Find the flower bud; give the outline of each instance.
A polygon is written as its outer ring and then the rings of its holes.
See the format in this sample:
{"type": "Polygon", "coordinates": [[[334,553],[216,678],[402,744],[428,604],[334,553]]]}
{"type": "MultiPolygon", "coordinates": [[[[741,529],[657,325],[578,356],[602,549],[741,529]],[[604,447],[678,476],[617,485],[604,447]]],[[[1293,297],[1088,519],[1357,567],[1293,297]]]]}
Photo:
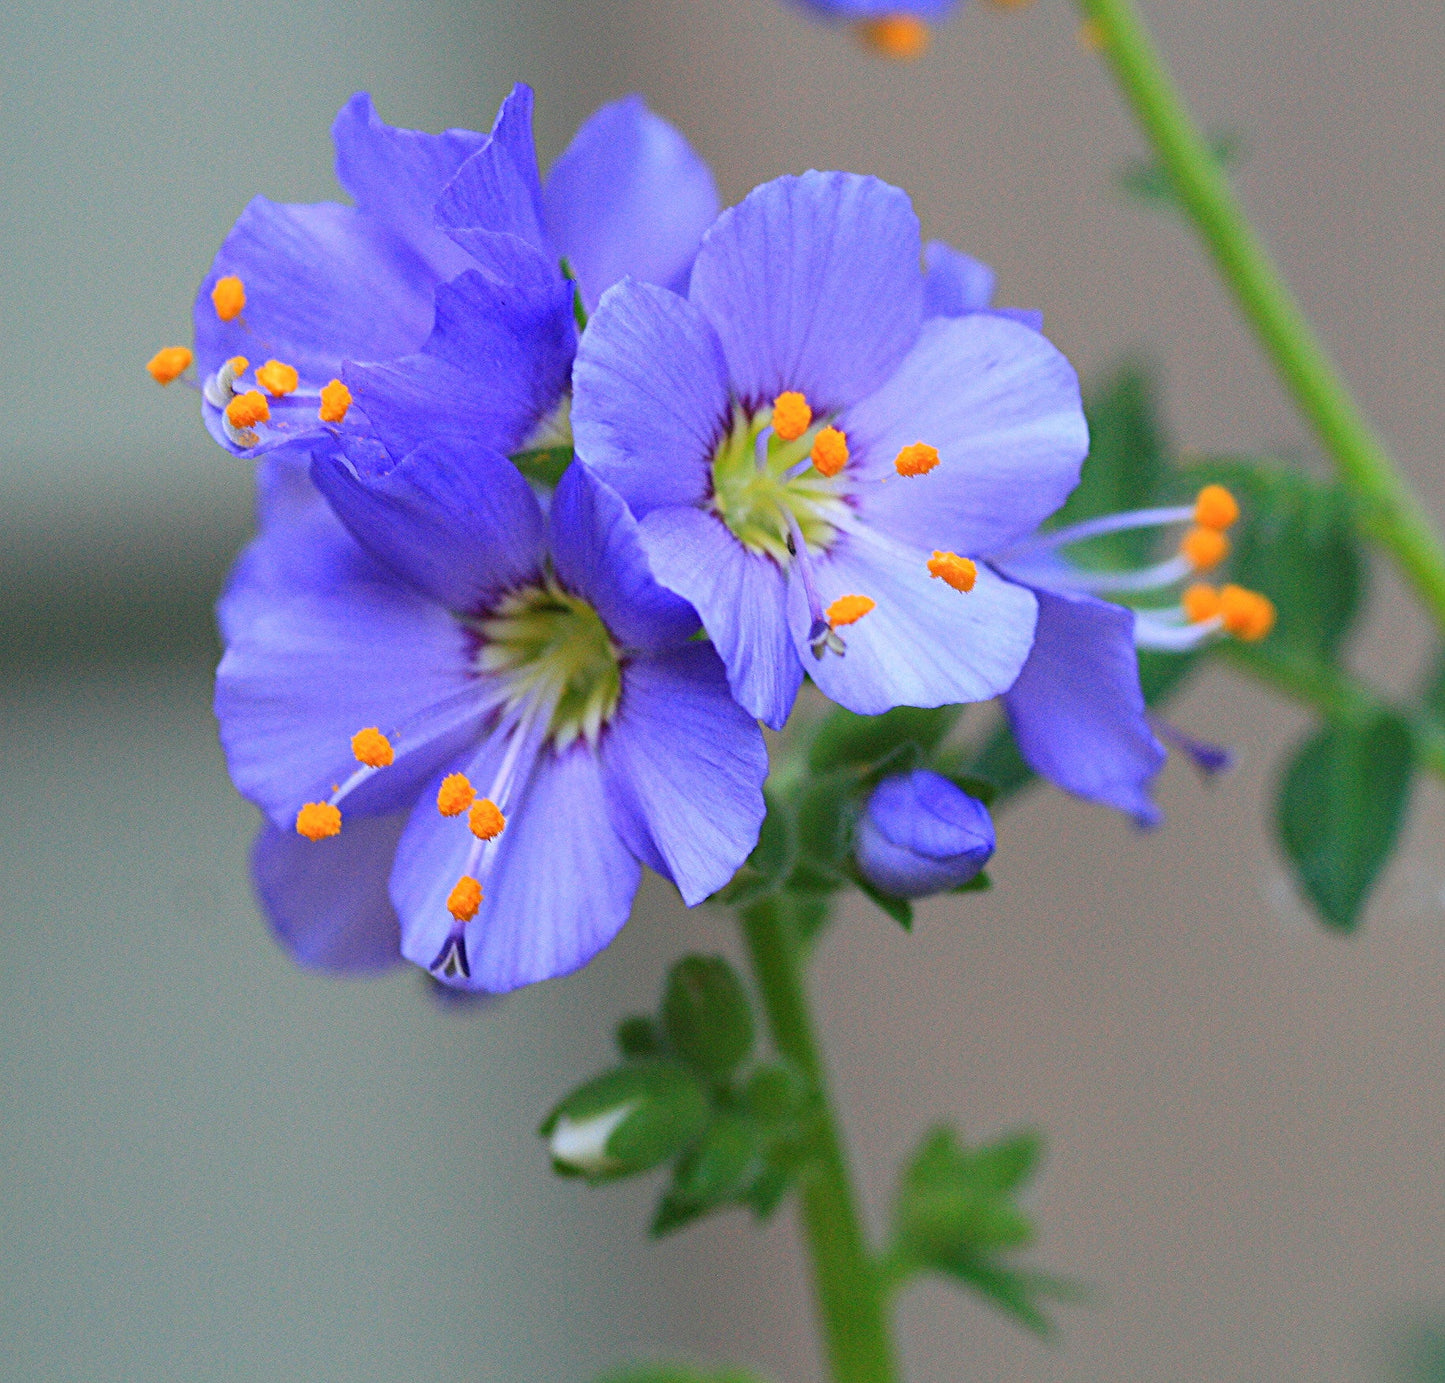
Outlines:
{"type": "Polygon", "coordinates": [[[662,1005],[662,1018],[668,1039],[677,1054],[711,1078],[724,1078],[747,1057],[753,1046],[753,1020],[745,990],[733,970],[723,958],[692,955],[677,962],[669,974],[662,1005]]]}
{"type": "Polygon", "coordinates": [[[940,775],[927,770],[884,779],[873,792],[857,825],[854,850],[861,873],[878,890],[902,898],[915,898],[955,888],[972,880],[983,868],[995,849],[995,832],[986,806],[940,775]]]}
{"type": "Polygon", "coordinates": [[[696,1138],[708,1116],[706,1097],[696,1079],[675,1061],[648,1060],[630,1063],[603,1074],[566,1096],[540,1127],[557,1172],[603,1181],[642,1172],[672,1158],[696,1138]]]}
{"type": "Polygon", "coordinates": [[[619,1164],[607,1152],[608,1143],[613,1133],[635,1108],[635,1102],[628,1102],[575,1121],[563,1113],[556,1119],[549,1140],[549,1150],[554,1162],[585,1176],[596,1176],[619,1170],[619,1164]]]}

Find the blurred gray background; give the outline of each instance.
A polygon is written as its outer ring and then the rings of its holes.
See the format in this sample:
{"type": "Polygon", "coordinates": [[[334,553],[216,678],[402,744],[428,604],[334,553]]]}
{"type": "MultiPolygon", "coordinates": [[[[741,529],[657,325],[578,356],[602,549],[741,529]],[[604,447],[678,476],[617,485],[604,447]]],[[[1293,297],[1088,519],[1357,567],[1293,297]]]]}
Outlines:
{"type": "MultiPolygon", "coordinates": [[[[244,863],[255,814],[227,786],[209,717],[210,604],[249,521],[249,474],[205,439],[190,394],[154,388],[139,367],[158,345],[188,339],[189,298],[217,243],[252,192],[301,201],[334,196],[327,125],[350,92],[365,87],[394,124],[484,127],[514,78],[539,87],[538,140],[550,158],[595,103],[637,88],[697,144],[732,201],[760,179],[814,165],[872,171],[911,189],[926,228],[998,266],[1002,299],[1035,306],[1087,379],[1133,345],[1163,359],[1174,434],[1193,451],[1308,443],[1184,229],[1120,201],[1111,179],[1139,145],[1063,0],[1008,14],[974,0],[915,67],[886,67],[772,0],[218,5],[11,5],[0,18],[0,900],[7,942],[0,970],[0,1378],[7,1380],[582,1380],[629,1352],[737,1360],[796,1383],[818,1379],[793,1227],[725,1219],[659,1248],[642,1238],[649,1186],[592,1192],[552,1180],[532,1129],[554,1096],[602,1062],[615,1016],[652,1003],[665,965],[686,947],[734,948],[724,914],[684,911],[653,884],[621,940],[587,971],[479,1011],[442,1010],[412,972],[350,985],[298,971],[271,942],[250,903],[244,863]]],[[[1435,1311],[1444,1297],[1445,815],[1434,787],[1417,794],[1409,838],[1357,938],[1324,936],[1293,899],[1266,832],[1273,759],[1308,721],[1249,687],[1211,675],[1176,708],[1184,726],[1238,746],[1242,767],[1207,790],[1177,763],[1164,776],[1165,828],[1143,837],[1101,811],[1042,793],[1005,818],[992,895],[926,905],[912,937],[859,903],[825,942],[814,983],[871,1216],[882,1219],[897,1163],[926,1122],[948,1115],[975,1136],[1038,1122],[1053,1148],[1036,1199],[1045,1265],[1098,1283],[1103,1304],[1067,1313],[1062,1348],[1045,1348],[941,1285],[914,1292],[901,1314],[910,1378],[1157,1383],[1379,1379],[1392,1323],[1435,1311]]],[[[1429,503],[1443,513],[1445,29],[1438,0],[1266,0],[1222,6],[1151,0],[1146,9],[1204,120],[1246,134],[1242,191],[1330,346],[1429,503]]],[[[1404,686],[1427,650],[1406,601],[1383,579],[1357,662],[1387,684],[1404,686]]]]}

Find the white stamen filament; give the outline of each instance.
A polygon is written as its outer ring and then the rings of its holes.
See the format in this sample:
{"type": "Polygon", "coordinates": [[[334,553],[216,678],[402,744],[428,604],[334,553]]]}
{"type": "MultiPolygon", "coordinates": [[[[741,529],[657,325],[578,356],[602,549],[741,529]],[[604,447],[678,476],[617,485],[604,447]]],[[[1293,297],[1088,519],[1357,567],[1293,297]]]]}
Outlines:
{"type": "Polygon", "coordinates": [[[1140,610],[1135,612],[1135,645],[1146,650],[1169,652],[1190,652],[1224,629],[1223,617],[1217,614],[1206,620],[1190,622],[1181,606],[1160,610],[1140,610]]]}

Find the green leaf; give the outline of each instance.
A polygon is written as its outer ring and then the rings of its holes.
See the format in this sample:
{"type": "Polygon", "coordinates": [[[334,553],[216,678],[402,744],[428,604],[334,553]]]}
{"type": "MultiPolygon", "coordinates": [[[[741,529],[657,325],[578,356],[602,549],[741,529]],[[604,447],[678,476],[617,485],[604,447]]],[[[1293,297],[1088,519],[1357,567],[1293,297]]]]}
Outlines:
{"type": "Polygon", "coordinates": [[[682,1058],[710,1078],[721,1079],[729,1075],[751,1052],[754,1039],[754,1021],[746,992],[731,966],[723,958],[692,955],[679,960],[670,970],[662,1003],[662,1022],[670,1046],[682,1058]]]}
{"type": "Polygon", "coordinates": [[[1412,737],[1409,728],[1395,715],[1384,715],[1364,726],[1331,725],[1305,742],[1285,770],[1276,805],[1276,825],[1280,841],[1302,887],[1328,924],[1343,931],[1353,930],[1374,881],[1393,850],[1409,798],[1414,766],[1412,737]]]}
{"type": "Polygon", "coordinates": [[[925,754],[942,741],[959,717],[962,708],[952,706],[933,709],[897,707],[878,716],[862,716],[837,707],[831,712],[813,740],[809,755],[809,767],[814,775],[822,775],[840,768],[866,768],[877,764],[908,745],[914,745],[925,754]]]}
{"type": "Polygon", "coordinates": [[[1364,595],[1365,571],[1350,502],[1339,485],[1316,480],[1275,462],[1223,458],[1200,463],[1180,472],[1170,486],[1179,500],[1189,501],[1205,483],[1225,484],[1239,503],[1242,517],[1230,534],[1234,552],[1224,568],[1230,581],[1266,594],[1274,603],[1279,617],[1268,641],[1269,647],[1331,662],[1354,623],[1364,595]]]}
{"type": "MultiPolygon", "coordinates": [[[[1117,182],[1125,193],[1140,203],[1153,207],[1176,207],[1180,205],[1172,181],[1158,160],[1131,159],[1127,162],[1117,175],[1117,182]]],[[[1207,137],[1209,148],[1217,163],[1224,169],[1239,163],[1246,151],[1243,139],[1236,131],[1218,131],[1207,137]]]]}
{"type": "Polygon", "coordinates": [[[1033,1242],[1035,1227],[1015,1202],[1016,1194],[1034,1177],[1041,1153],[1041,1139],[1033,1131],[1018,1131],[990,1144],[969,1148],[950,1127],[940,1126],[926,1134],[902,1178],[896,1208],[892,1260],[906,1272],[923,1270],[939,1273],[969,1287],[1029,1329],[1046,1336],[1052,1328],[1039,1300],[1080,1300],[1085,1293],[1078,1285],[1014,1265],[1004,1256],[1033,1242]]]}
{"type": "MultiPolygon", "coordinates": [[[[1132,356],[1123,360],[1098,388],[1091,390],[1084,402],[1091,444],[1078,485],[1046,527],[1053,528],[1153,503],[1167,473],[1166,450],[1158,400],[1159,387],[1154,368],[1142,357],[1132,356]]],[[[1070,558],[1084,566],[1131,567],[1150,559],[1157,536],[1145,529],[1100,537],[1070,548],[1070,558]]]]}
{"type": "Polygon", "coordinates": [[[566,445],[531,449],[514,454],[510,458],[527,479],[549,488],[555,488],[573,458],[573,448],[566,445]]]}
{"type": "Polygon", "coordinates": [[[618,1023],[615,1033],[615,1041],[622,1056],[629,1058],[663,1055],[665,1051],[665,1042],[653,1019],[643,1015],[630,1015],[618,1023]]]}
{"type": "Polygon", "coordinates": [[[552,1143],[555,1170],[564,1175],[581,1175],[596,1183],[644,1172],[674,1157],[698,1136],[710,1115],[706,1095],[694,1076],[679,1063],[650,1058],[617,1067],[580,1086],[557,1104],[540,1126],[539,1134],[552,1143]],[[557,1142],[565,1128],[582,1128],[619,1111],[625,1111],[618,1123],[602,1126],[609,1129],[600,1148],[559,1156],[557,1142]]]}

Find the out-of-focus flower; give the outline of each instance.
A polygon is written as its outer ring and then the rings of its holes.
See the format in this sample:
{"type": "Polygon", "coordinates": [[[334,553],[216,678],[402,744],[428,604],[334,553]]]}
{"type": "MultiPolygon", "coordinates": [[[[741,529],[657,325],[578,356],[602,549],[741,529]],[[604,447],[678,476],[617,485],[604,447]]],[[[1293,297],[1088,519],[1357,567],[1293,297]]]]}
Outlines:
{"type": "Polygon", "coordinates": [[[854,842],[855,856],[862,874],[879,890],[903,898],[915,898],[961,886],[977,876],[995,851],[995,832],[986,806],[944,777],[923,769],[883,780],[873,791],[858,822],[854,842]]]}
{"type": "Polygon", "coordinates": [[[956,0],[795,0],[801,7],[827,20],[851,24],[864,45],[883,56],[898,59],[911,59],[919,56],[930,46],[931,26],[945,19],[955,7],[956,0]]]}
{"type": "Polygon", "coordinates": [[[386,126],[363,93],[344,106],[333,127],[339,181],[356,203],[295,205],[254,198],[227,237],[196,297],[195,338],[207,426],[226,448],[247,456],[298,443],[313,447],[337,436],[368,438],[398,457],[409,451],[419,419],[431,434],[465,437],[469,443],[508,453],[556,430],[566,440],[563,402],[576,341],[572,285],[559,267],[565,257],[586,305],[623,274],[684,288],[693,255],[719,204],[710,174],[679,134],[634,97],[602,108],[583,125],[542,186],[531,135],[532,92],[520,84],[504,102],[490,135],[458,130],[433,135],[386,126]]]}
{"type": "Polygon", "coordinates": [[[546,516],[519,471],[503,456],[429,443],[384,474],[362,475],[339,455],[318,457],[312,475],[330,507],[287,465],[272,462],[262,533],[242,558],[219,611],[226,645],[215,700],[231,776],[274,824],[257,849],[257,885],[277,928],[302,958],[357,969],[384,962],[397,933],[376,884],[386,869],[403,954],[454,986],[499,991],[575,969],[606,945],[625,922],[643,861],[673,881],[690,904],[726,883],[753,845],[762,816],[766,754],[756,725],[730,698],[720,660],[693,637],[697,616],[649,576],[632,519],[618,497],[582,467],[567,472],[546,516]],[[383,819],[410,812],[399,842],[383,819]]]}
{"type": "Polygon", "coordinates": [[[742,705],[775,727],[785,720],[806,668],[826,694],[856,712],[876,713],[898,704],[929,706],[986,699],[1011,687],[1028,654],[1038,607],[1033,594],[975,559],[1022,539],[1060,505],[1076,482],[1088,441],[1073,369],[1037,331],[989,312],[927,317],[918,225],[906,195],[874,178],[815,172],[767,183],[717,220],[698,253],[687,297],[653,286],[625,282],[606,294],[583,339],[574,373],[573,417],[580,458],[619,491],[640,520],[643,541],[657,578],[697,607],[742,705]]]}

